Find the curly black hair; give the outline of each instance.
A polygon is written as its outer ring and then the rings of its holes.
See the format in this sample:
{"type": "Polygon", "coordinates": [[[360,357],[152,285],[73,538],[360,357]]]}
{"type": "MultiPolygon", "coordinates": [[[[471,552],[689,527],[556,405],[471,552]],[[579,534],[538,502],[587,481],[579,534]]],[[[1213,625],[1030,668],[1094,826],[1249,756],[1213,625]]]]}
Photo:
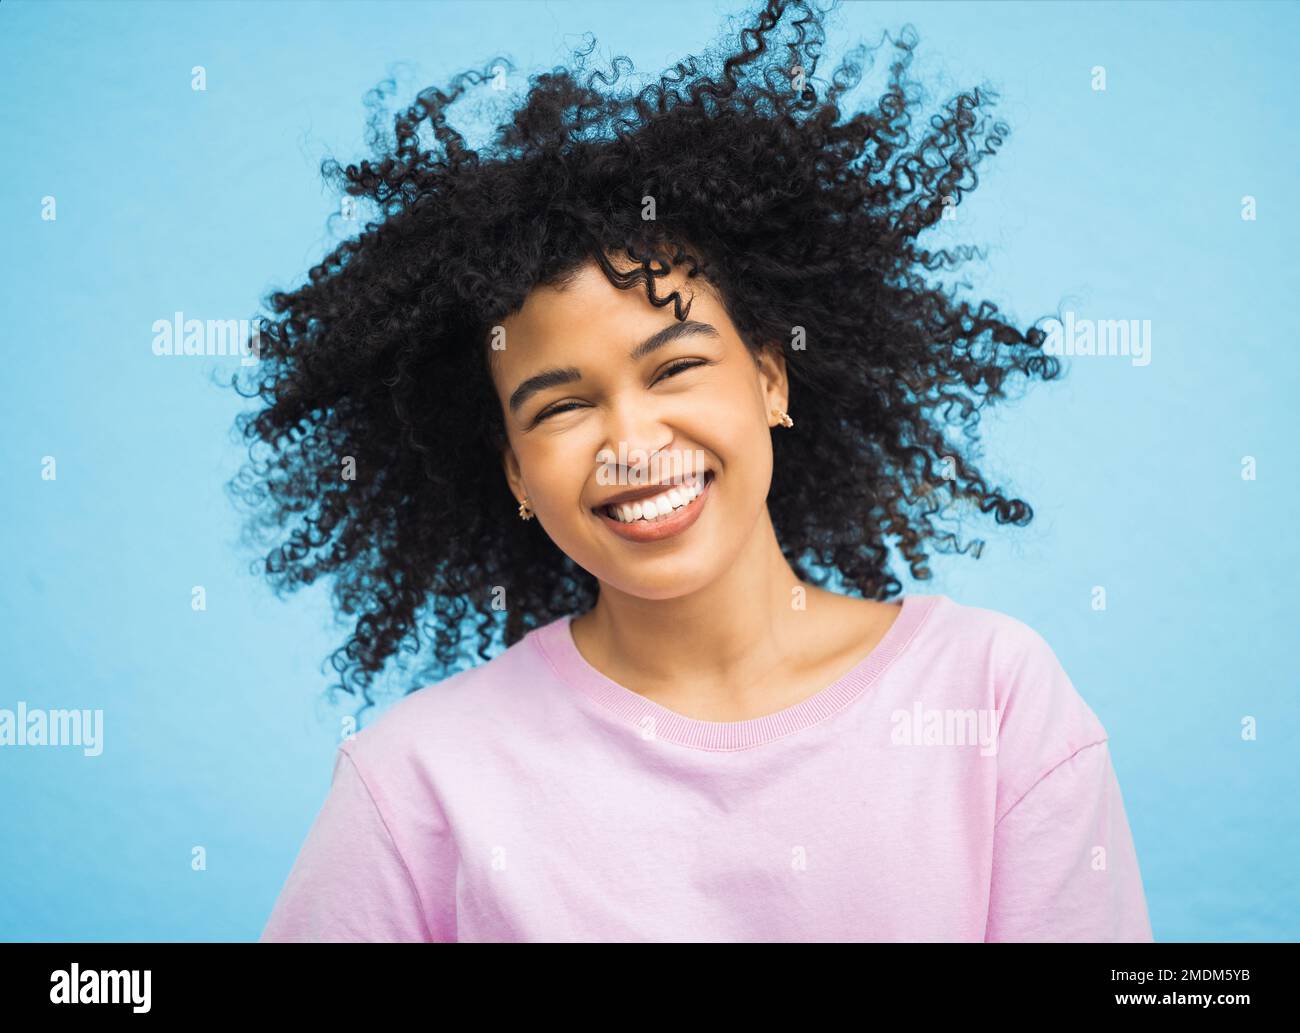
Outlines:
{"type": "Polygon", "coordinates": [[[1008,127],[978,113],[997,96],[986,88],[957,94],[913,142],[914,81],[906,75],[918,39],[912,26],[847,54],[819,98],[814,75],[824,37],[821,11],[805,3],[770,0],[732,53],[687,58],[639,92],[617,88],[627,57],[614,58],[611,76],[584,68],[594,44],[574,54],[574,67],[538,74],[481,154],[447,120],[453,103],[512,65],[503,57],[421,92],[385,133],[382,101],[391,79],[370,93],[373,159],[345,167],[327,158],[321,175],[375,210],[359,235],[338,245],[294,291],[269,293],[256,364],[232,382],[260,406],[236,420],[250,458],[229,487],[251,510],[247,528],[263,546],[256,564],[281,594],[332,575],[335,613],[355,620],[348,640],[329,657],[342,689],[371,705],[373,681],[390,663],[422,658],[408,692],[462,666],[466,619],[475,613],[480,660],[547,621],[594,606],[599,583],[554,545],[536,521],[520,521],[500,462],[505,420],[487,366],[490,334],[535,286],[563,284],[582,263],[596,260],[612,283],[686,316],[679,294],[657,295],[654,282],[679,264],[714,287],[750,350],[801,336],[806,345],[785,347],[798,434],[776,435],[769,512],[784,553],[799,578],[821,585],[836,575],[848,591],[883,601],[903,590],[889,567],[889,541],[894,539],[914,578],[929,578],[926,542],[940,552],[981,550],[935,525],[956,504],[1022,527],[1033,518],[1030,506],[987,485],[973,462],[980,408],[1005,395],[1011,373],[1052,379],[1061,371],[1036,324],[1022,333],[987,300],[974,307],[925,276],[981,255],[977,248],[922,248],[918,238],[977,184],[976,165],[1001,145],[1008,127]],[[874,109],[845,116],[838,105],[887,42],[895,49],[887,84],[874,109]],[[628,255],[631,272],[615,270],[610,255],[628,255]],[[508,588],[510,607],[495,607],[498,586],[508,588]],[[655,218],[642,217],[646,197],[655,201],[655,218]]]}

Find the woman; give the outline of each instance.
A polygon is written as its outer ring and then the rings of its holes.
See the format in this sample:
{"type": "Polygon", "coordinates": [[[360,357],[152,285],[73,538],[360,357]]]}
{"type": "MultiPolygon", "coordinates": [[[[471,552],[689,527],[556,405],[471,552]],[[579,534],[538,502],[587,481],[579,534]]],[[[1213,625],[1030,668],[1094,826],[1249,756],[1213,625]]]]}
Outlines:
{"type": "Polygon", "coordinates": [[[970,254],[926,250],[917,239],[959,201],[1007,129],[975,118],[988,94],[960,94],[911,148],[910,33],[904,34],[877,110],[842,118],[837,102],[860,79],[862,50],[843,61],[821,101],[811,85],[821,40],[817,11],[772,1],[712,78],[693,57],[640,94],[602,93],[568,70],[539,77],[483,155],[447,124],[448,108],[477,74],[425,93],[400,116],[378,160],[342,170],[348,193],[374,201],[380,216],[326,259],[296,292],[275,294],[252,387],[264,405],[241,422],[254,454],[238,485],[273,536],[266,572],[283,589],[333,577],[336,605],[356,626],[333,660],[344,689],[364,695],[394,657],[432,647],[413,691],[338,748],[331,789],[263,931],[262,940],[1151,940],[1139,868],[1104,730],[1039,634],[1014,618],[937,595],[904,594],[889,565],[892,538],[916,578],[928,577],[925,543],[966,550],[935,522],[972,503],[1004,523],[1027,524],[1030,506],[987,486],[951,426],[973,443],[981,405],[1002,396],[1009,375],[1057,376],[1037,327],[1022,333],[990,305],[961,303],[923,277],[970,254]],[[478,666],[457,665],[470,611],[478,623],[478,666]]]}

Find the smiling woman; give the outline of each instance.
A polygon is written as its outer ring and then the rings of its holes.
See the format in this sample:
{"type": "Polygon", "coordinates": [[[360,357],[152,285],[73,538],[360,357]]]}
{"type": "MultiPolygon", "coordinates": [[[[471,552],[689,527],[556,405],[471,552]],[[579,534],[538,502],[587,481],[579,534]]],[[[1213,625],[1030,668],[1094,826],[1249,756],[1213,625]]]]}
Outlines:
{"type": "Polygon", "coordinates": [[[820,13],[773,1],[710,72],[693,57],[638,94],[617,93],[602,71],[540,75],[482,155],[447,123],[452,103],[489,73],[467,72],[408,107],[376,161],[331,171],[381,215],[327,258],[297,291],[271,295],[274,312],[246,389],[264,404],[240,422],[254,455],[236,485],[272,539],[265,572],[282,589],[333,577],[337,609],[356,623],[334,660],[343,688],[363,694],[398,653],[426,651],[410,694],[339,749],[333,787],[263,935],[267,939],[1150,939],[1141,881],[1103,730],[1038,635],[1011,617],[932,595],[903,595],[889,562],[895,544],[915,577],[928,577],[926,548],[967,550],[942,524],[962,505],[1023,526],[1031,509],[989,485],[948,432],[955,422],[973,448],[979,413],[1016,376],[1057,375],[1039,329],[1020,330],[988,303],[959,302],[924,276],[970,255],[922,247],[918,238],[975,183],[974,168],[1007,130],[976,115],[989,95],[961,93],[911,141],[910,32],[896,40],[888,85],[875,110],[845,116],[838,105],[861,75],[861,50],[843,61],[819,98],[820,13]],[[919,752],[890,734],[899,714],[972,712],[998,728],[993,753],[962,736],[919,752]],[[459,668],[467,618],[474,615],[482,665],[459,668]],[[1107,851],[1104,872],[1088,865],[1093,844],[1107,851]],[[343,457],[355,458],[355,478],[336,476],[343,457]],[[821,588],[836,576],[852,595],[821,588]]]}
{"type": "MultiPolygon", "coordinates": [[[[780,598],[800,582],[783,556],[764,503],[772,480],[771,426],[788,403],[785,363],[779,346],[751,352],[714,291],[693,286],[681,269],[665,277],[667,289],[686,297],[680,322],[636,293],[617,289],[593,260],[557,284],[534,289],[519,310],[503,320],[505,349],[490,352],[492,379],[509,412],[502,458],[511,489],[526,502],[553,543],[603,586],[606,607],[615,596],[672,601],[655,620],[676,624],[718,613],[718,608],[757,592],[780,598]],[[646,456],[646,463],[617,469],[616,486],[606,489],[597,477],[604,455],[646,456]],[[654,462],[662,474],[650,482],[635,475],[654,462]],[[609,514],[601,511],[615,502],[626,504],[609,514]],[[785,567],[782,581],[772,581],[778,567],[785,567]]],[[[607,258],[622,273],[636,267],[607,258]]],[[[745,685],[754,684],[746,672],[736,672],[745,685]]],[[[584,634],[586,617],[574,626],[584,634]]],[[[643,616],[639,627],[653,632],[643,616]]]]}

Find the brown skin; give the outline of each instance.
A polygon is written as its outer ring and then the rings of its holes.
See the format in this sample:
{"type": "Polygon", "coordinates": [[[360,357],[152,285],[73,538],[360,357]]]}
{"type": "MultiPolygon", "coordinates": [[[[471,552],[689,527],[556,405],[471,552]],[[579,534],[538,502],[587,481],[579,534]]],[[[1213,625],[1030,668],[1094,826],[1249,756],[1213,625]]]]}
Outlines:
{"type": "MultiPolygon", "coordinates": [[[[675,321],[672,305],[656,309],[642,288],[620,291],[590,262],[567,289],[537,288],[519,311],[504,321],[506,348],[489,354],[510,442],[503,455],[506,477],[517,500],[527,496],[535,517],[557,546],[601,583],[597,604],[571,623],[574,642],[585,659],[608,678],[686,717],[711,721],[736,721],[765,716],[795,705],[835,681],[870,653],[896,618],[901,606],[847,597],[800,581],[781,552],[766,505],[773,469],[771,433],[798,433],[780,426],[773,409],[787,409],[788,379],[779,345],[753,357],[709,286],[679,270],[655,283],[657,297],[679,288],[692,303],[687,318],[714,326],[719,335],[688,334],[633,362],[628,354],[634,346],[675,321]],[[623,446],[630,465],[658,450],[678,457],[700,457],[716,475],[695,525],[676,536],[654,543],[631,543],[611,533],[591,508],[638,483],[601,483],[597,454],[623,446]],[[512,413],[507,402],[518,384],[546,367],[578,367],[583,379],[541,390],[512,413]],[[706,361],[665,379],[663,374],[681,360],[706,361]],[[539,423],[535,416],[568,405],[539,423]]],[[[615,464],[607,472],[629,472],[615,464]]]]}

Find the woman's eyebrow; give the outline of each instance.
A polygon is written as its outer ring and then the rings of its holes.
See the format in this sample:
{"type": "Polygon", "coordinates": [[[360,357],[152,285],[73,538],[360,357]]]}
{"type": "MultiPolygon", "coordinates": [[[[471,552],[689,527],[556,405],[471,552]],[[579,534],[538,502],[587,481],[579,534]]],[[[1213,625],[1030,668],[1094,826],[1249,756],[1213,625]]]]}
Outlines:
{"type": "MultiPolygon", "coordinates": [[[[693,319],[672,323],[658,331],[633,348],[629,355],[630,361],[637,361],[680,337],[692,334],[705,334],[716,338],[721,336],[714,326],[693,319]]],[[[525,379],[512,393],[509,400],[509,408],[513,414],[530,396],[543,390],[582,379],[582,372],[577,367],[547,368],[525,379]]]]}
{"type": "Polygon", "coordinates": [[[687,320],[679,322],[675,321],[649,337],[631,351],[629,358],[633,361],[637,361],[661,347],[680,337],[697,333],[706,334],[715,337],[720,337],[719,333],[712,325],[694,320],[687,320]]]}

